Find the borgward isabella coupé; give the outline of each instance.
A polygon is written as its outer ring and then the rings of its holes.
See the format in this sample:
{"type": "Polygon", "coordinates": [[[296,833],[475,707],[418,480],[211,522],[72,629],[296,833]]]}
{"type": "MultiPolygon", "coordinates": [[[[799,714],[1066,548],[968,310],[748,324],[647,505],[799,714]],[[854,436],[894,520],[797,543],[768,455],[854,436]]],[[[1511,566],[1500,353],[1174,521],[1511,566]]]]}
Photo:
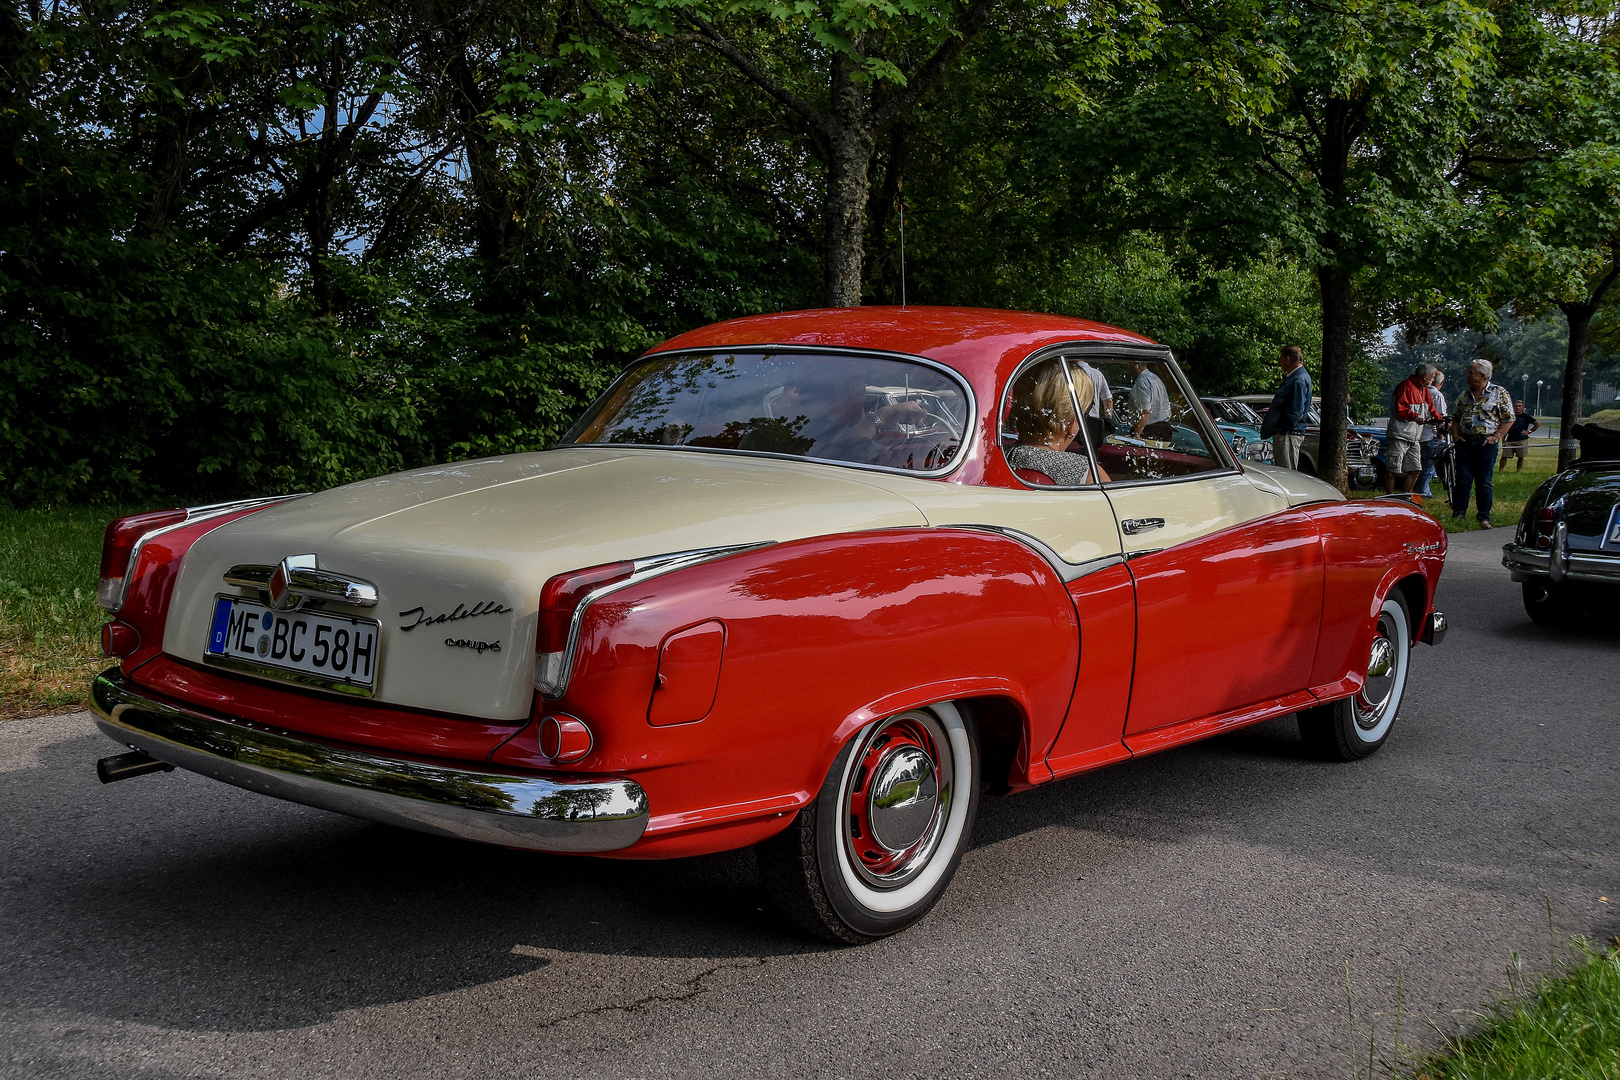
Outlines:
{"type": "Polygon", "coordinates": [[[1434,520],[1399,500],[1346,501],[1317,479],[1235,458],[1166,348],[1129,332],[1071,318],[980,310],[861,308],[756,316],[679,335],[635,361],[553,450],[402,472],[315,494],[137,515],[108,527],[98,598],[113,615],[102,644],[120,663],[93,683],[101,730],[132,751],[99,763],[106,780],[177,766],[268,795],[425,832],[535,850],[661,859],[756,845],[764,881],[786,917],[809,932],[853,944],[895,932],[920,919],[943,893],[968,844],[981,794],[1017,791],[1289,713],[1322,756],[1351,761],[1385,743],[1403,697],[1413,642],[1439,643],[1446,621],[1432,606],[1446,542],[1434,520]]]}

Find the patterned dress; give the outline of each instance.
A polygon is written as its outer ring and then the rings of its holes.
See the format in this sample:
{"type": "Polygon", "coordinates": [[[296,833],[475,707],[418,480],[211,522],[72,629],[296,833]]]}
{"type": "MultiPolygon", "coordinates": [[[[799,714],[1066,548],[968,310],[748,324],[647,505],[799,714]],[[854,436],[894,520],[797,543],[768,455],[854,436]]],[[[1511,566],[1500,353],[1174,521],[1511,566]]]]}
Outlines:
{"type": "Polygon", "coordinates": [[[1057,486],[1078,486],[1092,483],[1090,461],[1085,455],[1055,450],[1034,445],[1018,444],[1009,450],[1006,455],[1009,466],[1015,469],[1025,469],[1039,472],[1051,479],[1057,486]]]}

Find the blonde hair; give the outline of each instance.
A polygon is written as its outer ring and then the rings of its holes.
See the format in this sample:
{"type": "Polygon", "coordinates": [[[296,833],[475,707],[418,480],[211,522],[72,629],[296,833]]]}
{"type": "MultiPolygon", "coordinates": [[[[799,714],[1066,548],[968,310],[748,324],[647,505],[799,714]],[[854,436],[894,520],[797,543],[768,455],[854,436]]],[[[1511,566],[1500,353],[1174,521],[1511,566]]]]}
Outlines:
{"type": "MultiPolygon", "coordinates": [[[[1070,425],[1076,423],[1075,400],[1070,394],[1070,385],[1061,361],[1050,362],[1032,381],[1026,376],[1015,389],[1011,419],[1021,441],[1043,442],[1066,434],[1070,425]]],[[[1095,394],[1091,378],[1081,371],[1081,378],[1075,380],[1074,389],[1083,411],[1088,411],[1095,394]]]]}

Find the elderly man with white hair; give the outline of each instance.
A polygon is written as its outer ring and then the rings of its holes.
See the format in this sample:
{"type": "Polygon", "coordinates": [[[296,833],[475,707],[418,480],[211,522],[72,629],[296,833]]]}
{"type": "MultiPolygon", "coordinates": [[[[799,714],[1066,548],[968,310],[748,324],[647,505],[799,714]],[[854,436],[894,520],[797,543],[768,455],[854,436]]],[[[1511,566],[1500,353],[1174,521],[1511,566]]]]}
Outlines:
{"type": "Polygon", "coordinates": [[[1491,528],[1490,514],[1493,502],[1493,477],[1500,441],[1513,424],[1514,416],[1511,398],[1505,388],[1490,382],[1493,369],[1489,361],[1477,359],[1470,364],[1467,373],[1467,389],[1458,394],[1451,419],[1458,450],[1457,486],[1450,497],[1453,517],[1462,517],[1467,511],[1471,487],[1477,487],[1476,514],[1482,528],[1491,528]]]}

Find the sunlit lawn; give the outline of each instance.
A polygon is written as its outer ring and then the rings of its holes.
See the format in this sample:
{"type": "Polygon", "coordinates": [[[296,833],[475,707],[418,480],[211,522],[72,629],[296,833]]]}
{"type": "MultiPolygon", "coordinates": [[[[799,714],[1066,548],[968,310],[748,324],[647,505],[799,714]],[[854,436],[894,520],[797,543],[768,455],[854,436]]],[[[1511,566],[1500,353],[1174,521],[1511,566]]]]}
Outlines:
{"type": "MultiPolygon", "coordinates": [[[[1511,530],[1517,523],[1530,496],[1538,486],[1556,472],[1557,449],[1554,440],[1545,440],[1546,445],[1538,445],[1533,439],[1529,458],[1521,472],[1517,470],[1518,461],[1509,461],[1506,472],[1499,471],[1494,474],[1494,501],[1491,517],[1493,528],[1511,530]]],[[[1433,486],[1436,496],[1423,500],[1423,507],[1437,518],[1448,532],[1453,533],[1479,530],[1476,505],[1471,497],[1468,511],[1462,519],[1453,518],[1446,498],[1440,494],[1438,480],[1433,486]]],[[[1353,492],[1354,497],[1375,497],[1383,492],[1353,492]]]]}
{"type": "Polygon", "coordinates": [[[42,510],[0,509],[0,719],[83,705],[90,677],[107,664],[99,649],[99,629],[105,617],[94,601],[102,534],[106,524],[120,512],[113,509],[77,508],[42,510]]]}

